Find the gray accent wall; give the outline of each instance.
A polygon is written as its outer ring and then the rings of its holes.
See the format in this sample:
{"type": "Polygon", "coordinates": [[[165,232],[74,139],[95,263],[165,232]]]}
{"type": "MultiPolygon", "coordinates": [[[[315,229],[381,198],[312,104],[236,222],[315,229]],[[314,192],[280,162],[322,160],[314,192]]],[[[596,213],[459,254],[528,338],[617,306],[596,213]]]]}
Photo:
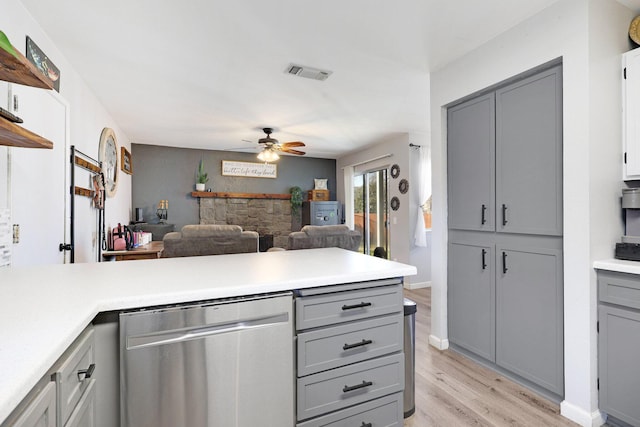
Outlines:
{"type": "Polygon", "coordinates": [[[293,156],[282,156],[277,163],[277,179],[221,176],[222,160],[257,162],[256,153],[246,153],[169,147],[139,144],[132,144],[131,148],[133,165],[132,186],[132,216],[137,208],[144,208],[144,221],[154,223],[158,221],[155,213],[156,207],[160,200],[168,200],[169,206],[167,223],[175,224],[177,231],[185,224],[199,224],[199,206],[198,199],[191,196],[191,192],[195,190],[195,175],[200,159],[204,160],[204,166],[209,178],[206,188],[214,192],[259,193],[288,194],[291,186],[300,186],[304,192],[314,188],[314,178],[327,178],[331,201],[336,199],[336,160],[293,156]]]}

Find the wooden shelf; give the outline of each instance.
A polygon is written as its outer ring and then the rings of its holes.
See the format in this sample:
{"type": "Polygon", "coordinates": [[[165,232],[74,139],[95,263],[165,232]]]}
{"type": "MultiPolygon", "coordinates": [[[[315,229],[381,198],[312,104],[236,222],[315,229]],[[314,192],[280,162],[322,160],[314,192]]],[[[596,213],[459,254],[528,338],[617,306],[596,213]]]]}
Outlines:
{"type": "Polygon", "coordinates": [[[5,145],[17,147],[53,149],[53,143],[48,140],[5,119],[0,116],[0,145],[5,145]]]}
{"type": "Polygon", "coordinates": [[[198,198],[231,198],[254,199],[274,199],[287,200],[291,198],[290,194],[278,194],[256,193],[241,193],[219,192],[201,192],[195,191],[191,192],[191,196],[198,198]]]}
{"type": "Polygon", "coordinates": [[[0,80],[46,89],[53,89],[53,82],[45,76],[30,62],[18,51],[14,49],[16,56],[0,47],[0,80]]]}

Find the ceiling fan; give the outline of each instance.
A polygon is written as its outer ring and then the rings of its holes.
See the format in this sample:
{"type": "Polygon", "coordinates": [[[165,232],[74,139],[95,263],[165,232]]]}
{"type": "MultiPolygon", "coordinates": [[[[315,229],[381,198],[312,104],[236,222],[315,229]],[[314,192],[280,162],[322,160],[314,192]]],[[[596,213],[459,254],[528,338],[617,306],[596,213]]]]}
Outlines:
{"type": "Polygon", "coordinates": [[[263,148],[257,157],[261,160],[266,162],[275,161],[279,159],[278,151],[281,152],[298,155],[304,155],[304,152],[291,148],[294,147],[305,147],[304,143],[300,141],[296,141],[280,143],[277,139],[270,137],[273,132],[273,128],[262,128],[267,137],[258,140],[258,142],[263,148]]]}

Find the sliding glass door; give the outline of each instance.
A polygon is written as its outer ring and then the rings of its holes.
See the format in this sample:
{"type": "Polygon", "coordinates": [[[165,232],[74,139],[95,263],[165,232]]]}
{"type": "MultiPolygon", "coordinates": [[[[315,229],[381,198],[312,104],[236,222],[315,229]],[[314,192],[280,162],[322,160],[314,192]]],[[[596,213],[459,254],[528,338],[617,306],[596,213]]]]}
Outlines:
{"type": "MultiPolygon", "coordinates": [[[[387,258],[389,237],[388,233],[387,190],[387,169],[382,169],[368,172],[354,176],[354,217],[355,228],[362,233],[363,238],[360,248],[360,252],[373,255],[376,248],[381,248],[387,258]]],[[[379,249],[378,253],[383,252],[379,249]]]]}

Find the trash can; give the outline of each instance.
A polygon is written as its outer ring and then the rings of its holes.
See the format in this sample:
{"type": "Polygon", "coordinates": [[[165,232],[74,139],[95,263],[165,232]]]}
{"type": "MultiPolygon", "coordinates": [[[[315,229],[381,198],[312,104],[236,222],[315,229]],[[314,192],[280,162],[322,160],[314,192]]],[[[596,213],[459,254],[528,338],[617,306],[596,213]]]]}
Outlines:
{"type": "Polygon", "coordinates": [[[403,399],[404,418],[411,416],[415,411],[415,317],[417,310],[417,306],[415,302],[404,297],[404,346],[405,368],[405,385],[403,399]]]}

